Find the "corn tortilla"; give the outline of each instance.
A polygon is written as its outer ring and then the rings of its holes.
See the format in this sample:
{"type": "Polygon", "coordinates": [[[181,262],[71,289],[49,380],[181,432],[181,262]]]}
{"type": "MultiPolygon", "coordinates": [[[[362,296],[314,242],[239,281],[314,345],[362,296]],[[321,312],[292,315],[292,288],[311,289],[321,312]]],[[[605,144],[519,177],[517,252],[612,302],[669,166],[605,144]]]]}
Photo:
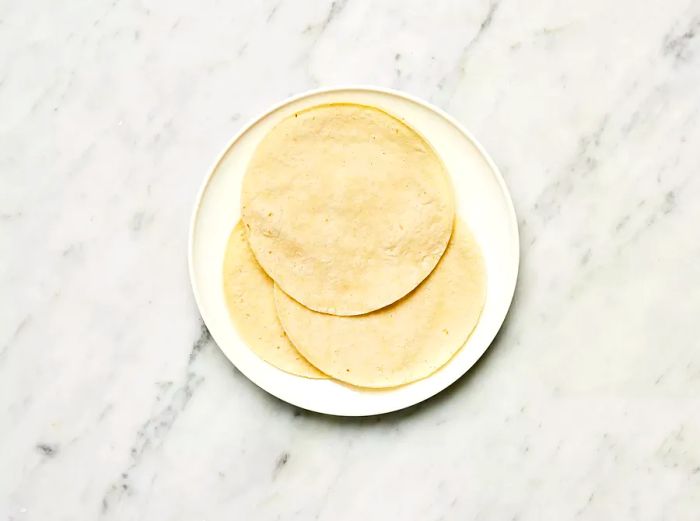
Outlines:
{"type": "Polygon", "coordinates": [[[410,294],[392,305],[366,315],[345,317],[319,313],[305,308],[275,285],[275,301],[280,321],[290,340],[309,361],[325,373],[337,379],[358,386],[376,388],[397,386],[427,377],[446,363],[466,341],[478,322],[486,294],[486,272],[480,248],[465,224],[457,223],[446,252],[431,275],[410,294]]]}
{"type": "Polygon", "coordinates": [[[268,363],[288,373],[311,378],[325,378],[323,374],[305,360],[289,341],[278,320],[274,303],[273,288],[274,284],[258,264],[246,241],[244,225],[240,222],[234,227],[227,244],[224,262],[223,276],[225,300],[232,320],[238,331],[251,350],[268,363]]]}
{"type": "Polygon", "coordinates": [[[449,178],[441,161],[427,141],[400,120],[376,108],[353,104],[333,104],[313,107],[284,119],[269,132],[256,149],[243,180],[242,195],[242,219],[247,227],[250,245],[260,265],[284,291],[306,307],[322,312],[339,315],[359,315],[387,306],[409,293],[429,275],[444,252],[450,237],[454,218],[454,198],[449,178]]]}

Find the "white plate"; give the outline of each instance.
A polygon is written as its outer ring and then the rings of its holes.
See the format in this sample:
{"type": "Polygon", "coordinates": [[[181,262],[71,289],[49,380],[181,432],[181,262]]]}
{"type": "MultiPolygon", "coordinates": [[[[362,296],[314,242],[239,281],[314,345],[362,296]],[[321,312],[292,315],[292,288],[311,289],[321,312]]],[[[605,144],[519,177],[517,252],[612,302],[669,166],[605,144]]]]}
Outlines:
{"type": "Polygon", "coordinates": [[[493,162],[473,137],[452,118],[440,110],[420,100],[399,92],[370,87],[351,87],[317,90],[291,98],[256,119],[235,137],[207,176],[198,196],[191,222],[189,250],[189,270],[195,298],[202,316],[214,339],[231,362],[254,383],[280,399],[308,410],[334,415],[359,416],[391,412],[416,404],[445,389],[471,368],[489,346],[501,326],[510,305],[516,284],[519,260],[519,244],[517,222],[511,199],[503,179],[493,162]],[[314,105],[342,101],[376,106],[402,119],[426,138],[441,157],[451,175],[455,190],[458,215],[469,224],[482,248],[488,272],[488,285],[486,303],[478,325],[465,345],[448,364],[426,379],[396,388],[384,390],[360,390],[328,380],[313,380],[288,374],[264,362],[249,350],[230,320],[223,293],[222,270],[225,247],[231,230],[240,217],[240,188],[245,169],[258,143],[275,124],[288,115],[314,105]]]}

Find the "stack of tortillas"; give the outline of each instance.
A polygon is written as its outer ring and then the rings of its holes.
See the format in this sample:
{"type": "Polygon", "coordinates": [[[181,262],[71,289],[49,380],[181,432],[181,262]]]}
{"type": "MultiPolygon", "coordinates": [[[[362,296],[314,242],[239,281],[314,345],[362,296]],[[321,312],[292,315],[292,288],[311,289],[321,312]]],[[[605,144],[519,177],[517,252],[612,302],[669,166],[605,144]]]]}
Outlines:
{"type": "Polygon", "coordinates": [[[485,300],[486,276],[481,252],[466,224],[455,218],[454,196],[448,172],[429,143],[405,123],[377,108],[353,104],[333,104],[313,107],[284,118],[262,139],[247,169],[242,188],[242,219],[231,232],[224,263],[224,290],[231,317],[242,338],[259,357],[288,373],[311,378],[333,378],[356,386],[376,388],[397,386],[427,377],[450,360],[467,340],[478,321],[485,300]]]}

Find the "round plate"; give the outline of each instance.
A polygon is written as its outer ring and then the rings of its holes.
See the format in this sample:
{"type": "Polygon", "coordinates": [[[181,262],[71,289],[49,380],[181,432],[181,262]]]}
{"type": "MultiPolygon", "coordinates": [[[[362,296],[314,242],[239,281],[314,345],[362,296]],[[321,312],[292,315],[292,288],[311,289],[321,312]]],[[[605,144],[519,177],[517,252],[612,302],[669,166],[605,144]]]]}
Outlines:
{"type": "Polygon", "coordinates": [[[358,416],[386,413],[416,404],[445,389],[472,367],[492,342],[506,315],[514,293],[519,263],[519,242],[516,216],[505,182],[491,159],[473,137],[458,123],[444,112],[420,100],[399,92],[371,87],[350,87],[317,90],[294,97],[271,109],[243,129],[232,141],[207,176],[198,196],[191,222],[189,248],[189,271],[196,301],[204,321],[214,339],[231,362],[251,381],[278,398],[305,409],[333,415],[358,416]],[[270,129],[284,117],[308,107],[335,102],[351,102],[375,106],[403,120],[425,137],[439,154],[451,176],[455,191],[457,213],[471,228],[482,249],[488,273],[487,297],[479,323],[465,345],[446,365],[428,378],[399,387],[383,390],[366,390],[355,388],[330,380],[313,380],[288,374],[264,362],[247,347],[230,320],[223,293],[222,270],[225,249],[230,232],[240,217],[240,194],[243,175],[256,146],[270,129]]]}

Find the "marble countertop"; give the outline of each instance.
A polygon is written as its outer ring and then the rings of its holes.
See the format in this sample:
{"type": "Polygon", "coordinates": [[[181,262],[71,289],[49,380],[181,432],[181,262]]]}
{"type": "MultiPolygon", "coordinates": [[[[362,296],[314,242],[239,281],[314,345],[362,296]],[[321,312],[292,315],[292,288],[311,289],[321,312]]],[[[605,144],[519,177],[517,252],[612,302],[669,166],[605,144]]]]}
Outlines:
{"type": "Polygon", "coordinates": [[[640,2],[499,0],[467,2],[272,1],[257,2],[117,0],[86,2],[1,2],[0,6],[0,520],[161,520],[272,519],[561,520],[565,519],[698,520],[700,506],[700,3],[690,0],[640,2]],[[188,221],[197,190],[214,157],[249,118],[287,96],[314,87],[349,83],[385,85],[425,98],[450,112],[482,141],[504,173],[519,216],[522,256],[518,290],[504,329],[481,362],[452,388],[420,406],[382,417],[346,419],[308,413],[276,400],[249,382],[229,364],[202,326],[189,286],[186,259],[188,221]]]}

